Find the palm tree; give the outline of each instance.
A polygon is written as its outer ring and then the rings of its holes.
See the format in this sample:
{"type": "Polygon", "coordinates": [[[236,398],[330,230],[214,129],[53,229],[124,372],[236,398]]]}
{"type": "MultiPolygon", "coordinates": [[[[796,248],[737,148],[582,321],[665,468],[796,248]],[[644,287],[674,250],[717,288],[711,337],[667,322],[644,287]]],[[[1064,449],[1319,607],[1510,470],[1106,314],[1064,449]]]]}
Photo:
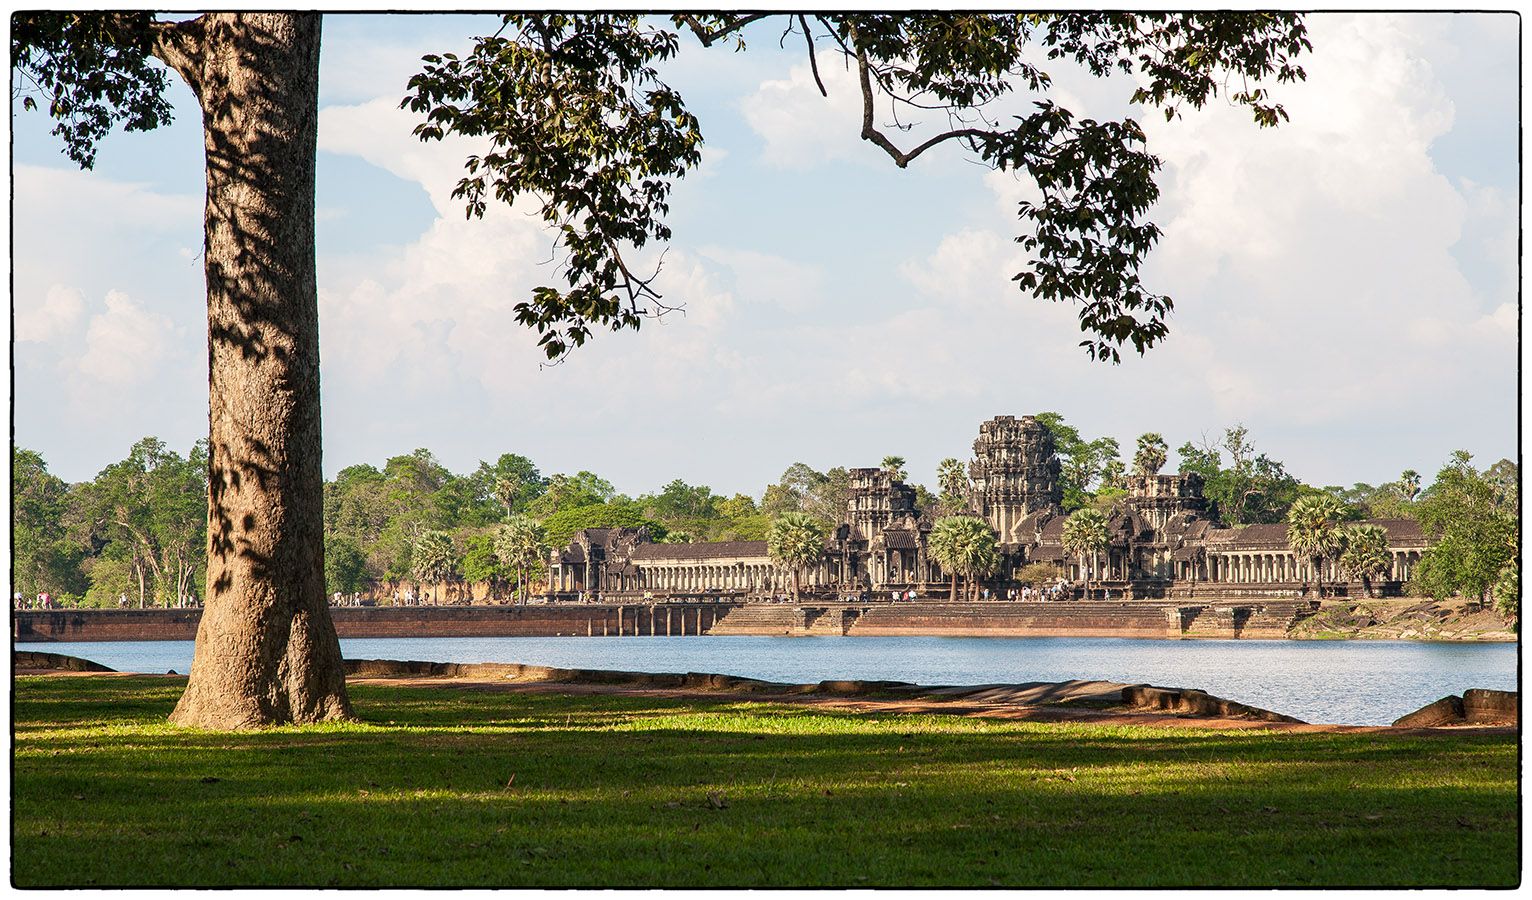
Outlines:
{"type": "Polygon", "coordinates": [[[825,552],[825,533],[823,525],[811,515],[795,511],[784,513],[774,521],[768,533],[767,544],[768,555],[772,560],[790,571],[793,600],[797,602],[799,598],[799,573],[802,568],[820,560],[825,552]]]}
{"type": "MultiPolygon", "coordinates": [[[[425,530],[416,538],[411,557],[412,574],[423,583],[439,584],[455,579],[457,565],[457,554],[451,538],[446,532],[437,530],[425,530]]],[[[433,592],[433,604],[437,601],[433,592]]]]}
{"type": "Polygon", "coordinates": [[[527,578],[528,570],[544,559],[549,550],[542,525],[528,515],[512,515],[500,529],[495,542],[495,550],[503,564],[514,567],[517,571],[522,603],[526,604],[528,587],[527,578]]]}
{"type": "Polygon", "coordinates": [[[1294,502],[1288,513],[1287,542],[1294,555],[1308,558],[1315,573],[1316,589],[1321,597],[1323,592],[1323,563],[1339,552],[1343,536],[1338,523],[1343,511],[1340,501],[1327,494],[1312,494],[1300,498],[1294,502]]]}
{"type": "Polygon", "coordinates": [[[1085,581],[1085,598],[1090,597],[1090,571],[1085,562],[1085,554],[1089,553],[1093,562],[1097,554],[1108,545],[1107,521],[1104,514],[1092,508],[1086,507],[1074,511],[1065,521],[1062,534],[1062,544],[1067,551],[1079,555],[1081,562],[1081,568],[1085,581]]]}
{"type": "Polygon", "coordinates": [[[893,480],[904,481],[907,476],[905,469],[906,461],[903,457],[890,455],[883,458],[881,466],[890,476],[893,480]]]}
{"type": "Polygon", "coordinates": [[[1107,461],[1102,468],[1101,483],[1102,487],[1117,488],[1124,488],[1125,466],[1120,459],[1114,458],[1107,461]]]}
{"type": "Polygon", "coordinates": [[[523,486],[522,481],[517,475],[504,475],[496,479],[494,490],[495,495],[505,507],[507,520],[511,517],[513,504],[515,500],[519,495],[523,486]]]}
{"type": "Polygon", "coordinates": [[[1420,492],[1421,478],[1420,474],[1412,469],[1407,469],[1401,475],[1400,479],[1396,482],[1396,486],[1407,502],[1412,502],[1420,492]]]}
{"type": "Polygon", "coordinates": [[[1159,433],[1150,432],[1139,436],[1134,462],[1138,474],[1148,476],[1156,475],[1167,461],[1167,443],[1159,433]]]}
{"type": "Polygon", "coordinates": [[[965,495],[968,484],[967,472],[962,462],[955,458],[945,458],[938,465],[938,486],[943,493],[954,498],[961,498],[965,495]]]}
{"type": "Polygon", "coordinates": [[[993,571],[999,560],[997,536],[985,520],[972,516],[949,516],[938,520],[933,527],[928,544],[929,553],[952,578],[950,601],[956,601],[959,575],[967,575],[970,580],[970,591],[977,591],[977,577],[993,571]]]}
{"type": "Polygon", "coordinates": [[[1361,579],[1368,594],[1372,593],[1372,579],[1387,574],[1392,566],[1392,560],[1388,547],[1388,538],[1384,527],[1374,524],[1352,526],[1342,530],[1343,548],[1340,552],[1339,563],[1349,576],[1361,579]]]}

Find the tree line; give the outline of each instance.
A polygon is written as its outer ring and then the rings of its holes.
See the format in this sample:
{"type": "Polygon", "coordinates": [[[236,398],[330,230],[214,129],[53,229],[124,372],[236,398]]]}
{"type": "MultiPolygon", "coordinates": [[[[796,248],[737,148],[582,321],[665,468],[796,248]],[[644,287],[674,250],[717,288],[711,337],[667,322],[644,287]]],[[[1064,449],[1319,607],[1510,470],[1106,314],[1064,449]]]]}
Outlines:
{"type": "MultiPolygon", "coordinates": [[[[495,598],[523,597],[542,578],[549,549],[565,546],[581,528],[645,526],[657,542],[761,540],[796,549],[780,560],[806,559],[842,518],[850,488],[849,469],[793,463],[759,495],[725,495],[677,477],[658,491],[630,497],[593,471],[545,475],[531,459],[509,452],[464,474],[453,473],[425,448],[383,462],[348,466],[323,485],[326,591],[350,596],[409,583],[478,585],[495,598]],[[773,525],[785,521],[793,531],[773,536],[773,525]]],[[[1231,525],[1286,522],[1300,557],[1335,561],[1355,577],[1375,580],[1389,567],[1382,528],[1353,524],[1368,518],[1414,518],[1436,542],[1415,571],[1415,589],[1439,598],[1459,594],[1493,602],[1513,616],[1519,591],[1519,469],[1508,459],[1478,471],[1460,450],[1426,487],[1413,469],[1383,483],[1316,487],[1299,482],[1280,461],[1257,451],[1246,427],[1179,447],[1180,471],[1202,475],[1212,514],[1231,525]]],[[[207,446],[200,441],[182,455],[157,438],[145,438],[88,482],[68,484],[49,473],[41,453],[13,447],[13,589],[28,598],[45,591],[69,606],[170,605],[203,596],[207,545],[207,446]]],[[[1085,556],[1105,548],[1106,520],[1125,495],[1127,475],[1159,473],[1168,460],[1167,443],[1159,433],[1142,434],[1127,460],[1114,437],[1086,438],[1056,412],[1036,416],[1053,436],[1061,467],[1066,549],[1085,556]]],[[[960,459],[947,458],[934,471],[934,491],[916,482],[918,503],[939,516],[931,551],[942,568],[973,581],[995,567],[994,536],[982,519],[966,516],[967,471],[960,459]]],[[[889,454],[881,464],[894,478],[909,481],[905,459],[889,454]]]]}

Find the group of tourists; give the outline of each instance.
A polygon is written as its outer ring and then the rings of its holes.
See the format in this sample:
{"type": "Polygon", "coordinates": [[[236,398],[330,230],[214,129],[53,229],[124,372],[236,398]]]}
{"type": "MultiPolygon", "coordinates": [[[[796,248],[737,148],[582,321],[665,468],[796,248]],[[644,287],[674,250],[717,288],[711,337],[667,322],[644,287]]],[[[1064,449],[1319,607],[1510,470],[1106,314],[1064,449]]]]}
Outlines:
{"type": "Polygon", "coordinates": [[[410,606],[435,605],[434,599],[430,593],[424,592],[418,596],[410,589],[406,588],[402,592],[395,590],[392,598],[394,606],[410,606]]]}
{"type": "Polygon", "coordinates": [[[45,591],[37,594],[35,600],[29,599],[21,592],[16,591],[13,598],[15,609],[51,609],[58,608],[58,602],[50,593],[45,591]]]}
{"type": "MultiPolygon", "coordinates": [[[[17,590],[13,597],[14,608],[20,610],[47,610],[64,608],[65,604],[49,592],[45,591],[38,593],[34,599],[29,599],[17,590]]],[[[169,602],[165,605],[170,608],[199,608],[203,605],[199,598],[191,594],[182,594],[173,602],[169,602]]],[[[115,605],[120,609],[130,608],[131,604],[127,593],[121,592],[115,605]]],[[[72,607],[79,607],[83,605],[77,599],[69,602],[72,607]]],[[[139,606],[145,605],[141,600],[139,606]]]]}

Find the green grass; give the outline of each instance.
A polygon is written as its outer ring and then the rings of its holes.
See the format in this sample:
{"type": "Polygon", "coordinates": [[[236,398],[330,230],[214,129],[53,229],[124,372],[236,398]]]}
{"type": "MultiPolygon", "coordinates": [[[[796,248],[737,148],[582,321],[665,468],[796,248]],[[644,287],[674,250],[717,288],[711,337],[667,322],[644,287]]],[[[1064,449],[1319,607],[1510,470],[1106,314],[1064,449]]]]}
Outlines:
{"type": "Polygon", "coordinates": [[[102,885],[630,886],[1099,885],[1516,885],[1519,879],[1516,737],[1466,734],[1414,737],[1052,725],[924,715],[860,715],[754,702],[509,694],[455,687],[352,686],[362,724],[226,734],[175,729],[164,724],[184,679],[96,677],[15,678],[12,882],[19,887],[102,885]]]}

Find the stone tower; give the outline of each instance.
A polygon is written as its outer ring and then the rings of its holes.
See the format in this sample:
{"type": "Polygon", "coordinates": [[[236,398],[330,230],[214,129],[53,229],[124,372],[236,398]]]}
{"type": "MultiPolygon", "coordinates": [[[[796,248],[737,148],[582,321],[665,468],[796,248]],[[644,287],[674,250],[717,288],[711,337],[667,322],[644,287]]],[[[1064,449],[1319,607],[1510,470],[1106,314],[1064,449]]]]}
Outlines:
{"type": "Polygon", "coordinates": [[[1173,475],[1131,475],[1126,478],[1127,497],[1125,502],[1157,531],[1163,530],[1174,516],[1183,513],[1195,514],[1206,517],[1208,504],[1203,495],[1203,477],[1195,472],[1173,475]]]}
{"type": "Polygon", "coordinates": [[[916,493],[914,488],[894,479],[886,470],[879,468],[856,468],[849,471],[850,479],[846,521],[860,531],[863,539],[869,539],[905,516],[914,516],[917,512],[915,504],[916,493]]]}
{"type": "Polygon", "coordinates": [[[1061,502],[1060,467],[1051,433],[1032,417],[998,416],[981,424],[979,434],[973,446],[975,459],[969,464],[971,508],[996,530],[1003,545],[1029,542],[1032,536],[1015,534],[1016,526],[1028,516],[1040,511],[1058,512],[1061,502]]]}

